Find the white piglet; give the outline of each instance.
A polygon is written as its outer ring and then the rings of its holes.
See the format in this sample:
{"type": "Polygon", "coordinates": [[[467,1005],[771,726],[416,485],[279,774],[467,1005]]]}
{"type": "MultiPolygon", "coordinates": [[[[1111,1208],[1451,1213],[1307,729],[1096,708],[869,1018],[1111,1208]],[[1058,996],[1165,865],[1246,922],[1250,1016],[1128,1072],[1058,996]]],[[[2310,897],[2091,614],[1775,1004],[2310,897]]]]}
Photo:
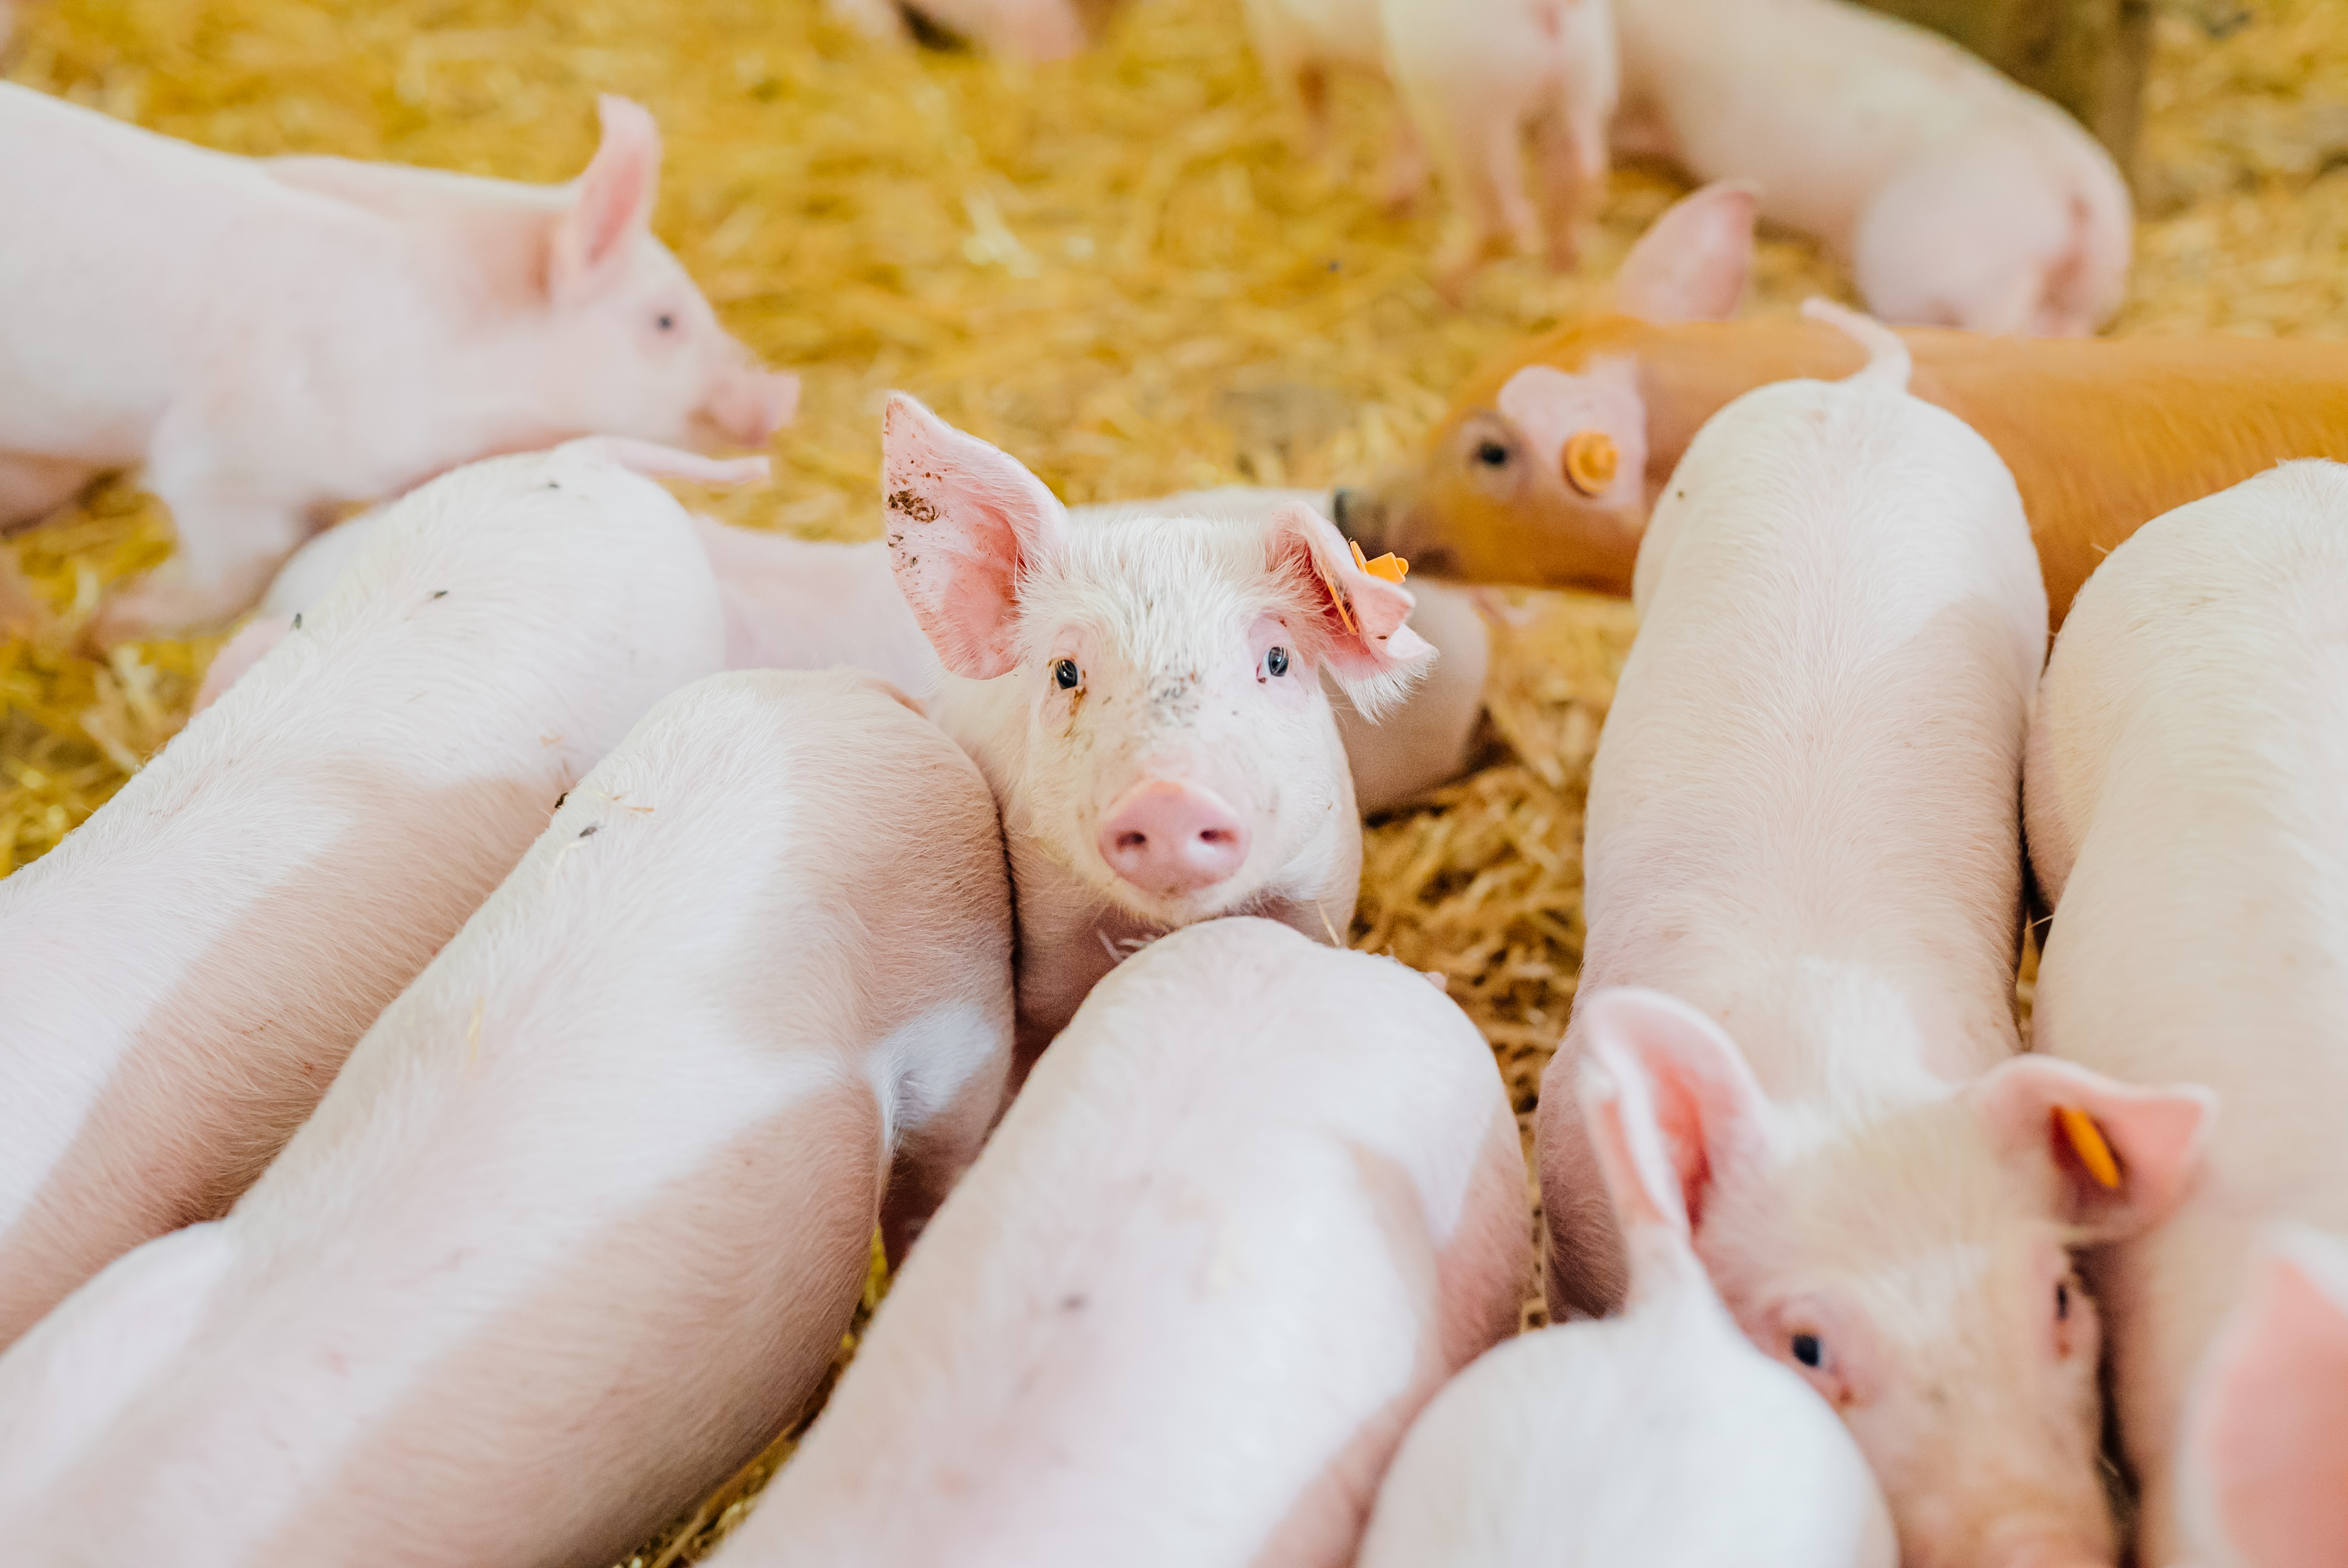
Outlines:
{"type": "Polygon", "coordinates": [[[2268,1233],[2241,1300],[2220,1330],[2188,1406],[2181,1459],[2180,1502],[2204,1568],[2308,1568],[2348,1563],[2348,1245],[2309,1227],[2285,1225],[2268,1233]]]}
{"type": "Polygon", "coordinates": [[[2194,1535],[2180,1510],[2178,1445],[2188,1390],[2229,1308],[2249,1283],[2260,1228],[2281,1220],[2348,1234],[2348,649],[2341,641],[2348,585],[2348,466],[2294,462],[2152,520],[2108,556],[2082,589],[2051,659],[2031,740],[2025,795],[2033,866],[2054,913],[2037,980],[2033,1033],[2037,1049],[2138,1082],[2189,1078],[2221,1095],[2205,1177],[2168,1224],[2096,1255],[2096,1283],[2109,1321],[2114,1395],[2122,1442],[2142,1490],[2140,1557],[2148,1568],[2224,1561],[2218,1543],[2194,1535]]]}
{"type": "Polygon", "coordinates": [[[630,462],[725,481],[764,471],[764,458],[723,465],[679,453],[596,441],[471,466],[422,488],[394,507],[351,569],[273,653],[50,854],[0,882],[0,967],[10,978],[0,1045],[0,1347],[109,1260],[149,1237],[221,1213],[309,1113],[355,1041],[515,864],[556,801],[659,697],[720,667],[717,591],[683,508],[630,462]]]}
{"type": "MultiPolygon", "coordinates": [[[[918,698],[935,694],[942,667],[897,584],[886,542],[847,544],[736,527],[696,515],[695,526],[714,569],[725,610],[728,669],[818,669],[845,665],[876,673],[918,698]]],[[[1407,625],[1437,651],[1426,678],[1371,720],[1323,673],[1362,814],[1375,813],[1419,794],[1465,772],[1472,752],[1490,659],[1490,630],[1475,590],[1424,580],[1415,582],[1407,625]]],[[[213,659],[195,703],[200,712],[287,634],[294,616],[329,588],[374,527],[379,510],[353,518],[314,538],[290,559],[263,600],[259,614],[213,659]]],[[[1228,487],[1135,502],[1098,504],[1070,508],[1072,525],[1107,518],[1177,515],[1268,524],[1283,507],[1299,503],[1328,516],[1327,492],[1228,487]]]]}
{"type": "Polygon", "coordinates": [[[752,1454],[806,1401],[836,1354],[863,1282],[884,1190],[900,1239],[973,1157],[1004,1093],[1011,1030],[1009,898],[992,803],[969,760],[869,676],[724,673],[671,696],[578,785],[513,873],[361,1042],[317,1113],[228,1218],[157,1240],[115,1264],[0,1360],[0,1529],[26,1563],[175,1568],[418,1568],[462,1562],[602,1567],[752,1454]]]}
{"type": "Polygon", "coordinates": [[[255,161],[180,143],[21,87],[0,83],[0,210],[9,213],[9,241],[0,247],[0,526],[40,516],[103,469],[144,463],[146,483],[170,508],[179,540],[174,559],[100,610],[100,637],[224,621],[256,599],[277,566],[337,504],[395,495],[463,462],[600,433],[696,447],[716,437],[759,447],[793,412],[796,378],[762,372],[649,229],[661,148],[652,117],[624,98],[602,98],[603,143],[575,185],[543,187],[318,157],[255,161]]]}
{"type": "Polygon", "coordinates": [[[1757,190],[1762,216],[1819,237],[1851,267],[1869,310],[1890,322],[2000,333],[2086,335],[2111,316],[2124,300],[2133,238],[2132,205],[2122,175],[2102,146],[2063,110],[1941,36],[1845,0],[1617,0],[1623,92],[1614,138],[1620,150],[1670,157],[1701,181],[1746,180],[1757,190]]]}
{"type": "Polygon", "coordinates": [[[1269,921],[1207,921],[1153,944],[1101,983],[1029,1080],[971,1172],[937,1214],[823,1415],[742,1530],[710,1561],[723,1568],[1343,1568],[1353,1556],[1376,1480],[1412,1415],[1451,1373],[1515,1327],[1529,1260],[1519,1139],[1488,1047],[1463,1015],[1422,977],[1388,959],[1318,947],[1269,921]]]}
{"type": "Polygon", "coordinates": [[[1630,1254],[1631,1283],[1624,1317],[1550,1327],[1497,1346],[1447,1387],[1412,1425],[1380,1490],[1358,1568],[1895,1568],[1893,1527],[1873,1475],[1832,1409],[1792,1371],[1756,1349],[1725,1311],[1692,1248],[1684,1191],[1659,1140],[1644,1082],[1604,1020],[1610,999],[1597,995],[1588,1003],[1580,1103],[1630,1254]]]}
{"type": "Polygon", "coordinates": [[[1906,392],[1907,351],[1888,330],[1829,306],[1812,306],[1868,343],[1870,364],[1847,382],[1787,381],[1746,394],[1704,425],[1666,486],[1643,544],[1635,581],[1641,624],[1593,767],[1587,830],[1585,999],[1610,986],[1653,987],[1692,1006],[1625,991],[1602,1011],[1581,1006],[1545,1079],[1538,1130],[1554,1314],[1605,1312],[1623,1297],[1624,1248],[1571,1088],[1599,1025],[1620,1045],[1686,1196],[1695,1251],[1747,1336],[1808,1379],[1841,1414],[1884,1486],[1910,1568],[2020,1568],[2112,1561],[2114,1533],[2100,1473],[2096,1310],[2074,1279],[2071,1248],[2137,1233],[2172,1209],[2191,1175],[2207,1096],[2134,1088],[2019,1050],[2013,993],[2022,913],[2019,770],[2048,612],[2035,555],[2012,477],[1976,432],[1906,392]],[[2059,1108],[2118,1153],[2122,1176],[2102,1185],[2054,1131],[2059,1108]]]}
{"type": "Polygon", "coordinates": [[[1357,568],[1332,524],[1302,504],[1258,519],[1178,512],[1072,518],[1041,481],[1008,455],[951,426],[901,393],[883,417],[883,480],[889,545],[903,594],[946,669],[930,710],[986,774],[1003,815],[1019,917],[1021,1058],[1030,1061],[1131,945],[1214,915],[1262,914],[1337,946],[1352,917],[1361,864],[1360,826],[1344,749],[1321,679],[1325,670],[1357,707],[1373,715],[1399,699],[1433,650],[1406,625],[1411,594],[1357,568]]]}

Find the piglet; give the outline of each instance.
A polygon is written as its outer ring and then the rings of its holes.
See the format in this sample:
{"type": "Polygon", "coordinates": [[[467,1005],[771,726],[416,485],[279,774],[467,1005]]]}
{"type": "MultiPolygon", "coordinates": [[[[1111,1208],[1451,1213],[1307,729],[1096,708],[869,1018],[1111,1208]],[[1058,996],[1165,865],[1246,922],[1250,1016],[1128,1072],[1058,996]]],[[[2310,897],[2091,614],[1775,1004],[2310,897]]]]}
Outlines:
{"type": "Polygon", "coordinates": [[[2013,995],[2022,908],[2018,806],[2023,740],[2045,640],[2046,603],[2013,481],[1987,444],[1953,416],[1906,393],[1907,353],[1894,333],[1821,302],[1811,308],[1868,345],[1869,364],[1847,382],[1789,381],[1746,394],[1704,425],[1665,487],[1642,546],[1635,583],[1642,620],[1593,767],[1587,826],[1585,999],[1610,986],[1654,987],[1691,1006],[1622,992],[1600,1015],[1582,1005],[1544,1080],[1538,1126],[1553,1314],[1607,1312],[1623,1297],[1625,1254],[1571,1087],[1599,1023],[1621,1047],[1612,1071],[1637,1080],[1692,1215],[1694,1249],[1746,1336],[1807,1378],[1842,1415],[1885,1490],[1910,1568],[2005,1568],[2112,1561],[2113,1528],[2100,1480],[2096,1312],[2072,1274],[2070,1247],[2136,1235],[2174,1208],[2194,1167],[2205,1095],[2137,1088],[2018,1050],[2013,995]],[[2059,1108],[2120,1159],[2116,1185],[2099,1184],[2054,1131],[2059,1108]]]}
{"type": "Polygon", "coordinates": [[[2296,1568],[2348,1563],[2348,1245],[2305,1226],[2278,1225],[2267,1235],[2243,1297],[2221,1328],[2188,1406],[2183,1446],[2182,1508],[2205,1568],[2296,1568]]]}
{"type": "Polygon", "coordinates": [[[99,638],[220,622],[249,605],[322,513],[343,502],[396,495],[459,463],[598,432],[691,446],[716,437],[758,447],[793,412],[796,379],[760,371],[649,228],[661,147],[652,117],[626,99],[602,98],[602,146],[573,186],[548,188],[317,157],[255,161],[176,142],[18,86],[0,85],[0,210],[9,213],[9,241],[0,248],[0,526],[40,516],[102,469],[144,463],[146,484],[170,507],[179,539],[173,561],[100,610],[99,638]]]}
{"type": "Polygon", "coordinates": [[[911,396],[892,394],[883,416],[883,484],[891,558],[906,600],[945,668],[930,710],[987,775],[1004,819],[1020,933],[1020,1054],[1028,1062],[1072,1016],[1086,992],[1136,943],[1214,915],[1261,913],[1335,947],[1350,923],[1360,874],[1360,827],[1344,748],[1321,682],[1324,671],[1366,717],[1397,702],[1434,651],[1406,625],[1410,592],[1356,566],[1332,524],[1303,505],[1282,507],[1267,519],[1207,515],[1208,507],[1075,518],[1014,457],[945,424],[911,396]]]}
{"type": "MultiPolygon", "coordinates": [[[[1873,1476],[1833,1410],[1795,1374],[1755,1348],[1726,1313],[1692,1249],[1683,1188],[1658,1137],[1644,1082],[1609,1018],[1616,999],[1601,994],[1587,1003],[1579,1099],[1632,1263],[1627,1314],[1620,1318],[1553,1327],[1495,1347],[1441,1392],[1411,1427],[1382,1486],[1358,1561],[1361,1568],[1566,1568],[1637,1563],[1652,1568],[1895,1568],[1893,1527],[1873,1476]]],[[[1648,1006],[1682,1006],[1651,993],[1648,1006]]]]}
{"type": "Polygon", "coordinates": [[[1765,217],[1818,237],[1849,263],[1870,310],[1889,321],[1997,333],[2085,335],[2112,316],[2124,299],[2134,231],[2127,187],[2109,155],[2075,119],[1952,43],[1920,27],[1839,0],[1618,0],[1623,92],[1614,144],[1626,152],[1669,157],[1703,181],[1734,178],[1753,182],[1765,217]]]}
{"type": "MultiPolygon", "coordinates": [[[[886,543],[843,544],[736,527],[696,515],[695,524],[716,576],[725,612],[728,669],[816,669],[843,664],[876,673],[918,697],[935,693],[942,668],[896,581],[886,543]]],[[[1419,795],[1466,771],[1472,751],[1490,655],[1490,630],[1477,594],[1465,589],[1425,580],[1414,582],[1407,625],[1436,651],[1426,679],[1371,719],[1324,670],[1323,676],[1362,814],[1374,814],[1419,795]]],[[[312,538],[288,560],[263,597],[259,613],[215,656],[195,701],[201,712],[289,630],[294,615],[330,586],[373,528],[379,510],[351,519],[312,538]]],[[[1327,516],[1327,492],[1229,487],[1140,501],[1071,507],[1071,523],[1172,513],[1266,526],[1287,506],[1302,504],[1327,516]]]]}
{"type": "Polygon", "coordinates": [[[864,1278],[884,1187],[901,1240],[972,1156],[1003,1095],[1011,1028],[1009,899],[991,800],[973,765],[942,735],[869,676],[765,673],[712,676],[664,701],[573,790],[514,872],[364,1039],[314,1117],[227,1218],[160,1239],[119,1260],[0,1360],[0,1528],[24,1560],[201,1568],[520,1562],[599,1568],[757,1450],[804,1401],[833,1358],[864,1278]]]}
{"type": "Polygon", "coordinates": [[[716,588],[682,507],[630,464],[729,481],[764,471],[764,458],[725,465],[679,453],[592,440],[459,469],[400,502],[334,591],[314,602],[281,645],[50,854],[0,883],[0,968],[11,977],[0,1053],[0,1348],[109,1260],[150,1236],[221,1214],[307,1116],[357,1038],[515,864],[560,796],[663,694],[720,667],[716,588]]]}
{"type": "Polygon", "coordinates": [[[1464,1016],[1420,976],[1390,960],[1320,947],[1273,922],[1228,918],[1191,927],[1151,945],[1102,982],[1029,1080],[973,1168],[938,1213],[821,1418],[747,1525],[710,1561],[723,1568],[813,1564],[977,1568],[1335,1567],[1351,1562],[1373,1489],[1407,1421],[1448,1375],[1513,1328],[1529,1260],[1519,1137],[1488,1047],[1464,1016]]]}
{"type": "Polygon", "coordinates": [[[2036,1049],[2138,1082],[2181,1077],[2209,1084],[2222,1098],[2204,1178],[2168,1224],[2096,1255],[2096,1286],[2110,1318],[2113,1388],[2123,1446],[2142,1490],[2140,1556],[2148,1568],[2223,1560],[2180,1516],[2178,1445],[2188,1393],[2230,1305],[2250,1284],[2260,1228],[2281,1220],[2348,1233],[2348,666],[2338,643],[2348,566],[2348,466],[2294,462],[2153,519],[2116,549],[2083,588],[2052,657],[2030,742],[2025,791],[2032,863],[2054,914],[2038,975],[2033,1028],[2036,1049]]]}

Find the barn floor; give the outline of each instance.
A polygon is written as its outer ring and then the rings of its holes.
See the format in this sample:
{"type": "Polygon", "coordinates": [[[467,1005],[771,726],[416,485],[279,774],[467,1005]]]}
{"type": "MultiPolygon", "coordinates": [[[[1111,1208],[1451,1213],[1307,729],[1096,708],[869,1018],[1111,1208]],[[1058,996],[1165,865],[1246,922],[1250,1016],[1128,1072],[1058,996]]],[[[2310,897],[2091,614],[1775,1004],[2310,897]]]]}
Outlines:
{"type": "MultiPolygon", "coordinates": [[[[595,91],[624,92],[654,110],[668,138],[658,225],[736,333],[805,380],[804,414],[778,441],[772,488],[694,500],[736,522],[848,539],[877,534],[878,409],[895,386],[1026,460],[1073,503],[1234,482],[1320,486],[1371,470],[1411,446],[1480,357],[1602,300],[1614,261],[1680,188],[1649,170],[1620,170],[1581,277],[1555,278],[1526,260],[1488,270],[1465,311],[1444,305],[1426,279],[1440,210],[1392,217],[1370,195],[1389,109],[1367,87],[1342,91],[1334,168],[1303,165],[1241,41],[1237,0],[1144,0],[1082,61],[1040,69],[875,46],[822,19],[816,0],[541,6],[515,0],[36,0],[23,14],[4,75],[178,136],[242,153],[324,152],[546,181],[574,175],[593,147],[595,91]]],[[[2139,168],[2138,271],[2118,332],[2348,335],[2348,6],[2310,0],[2164,0],[2139,168]]],[[[1526,623],[1498,630],[1488,766],[1447,791],[1372,825],[1355,943],[1440,971],[1492,1041],[1523,1112],[1570,1005],[1580,945],[1579,817],[1589,758],[1632,626],[1622,604],[1528,595],[1526,623]]],[[[168,553],[169,524],[132,483],[112,482],[1,550],[61,619],[50,634],[0,642],[0,874],[46,851],[177,728],[214,641],[124,644],[98,661],[73,652],[69,638],[109,584],[168,553]]],[[[641,1568],[695,1561],[780,1459],[779,1449],[629,1561],[641,1568]]],[[[1810,292],[1849,295],[1807,245],[1778,237],[1765,244],[1754,313],[1787,313],[1810,292]]]]}

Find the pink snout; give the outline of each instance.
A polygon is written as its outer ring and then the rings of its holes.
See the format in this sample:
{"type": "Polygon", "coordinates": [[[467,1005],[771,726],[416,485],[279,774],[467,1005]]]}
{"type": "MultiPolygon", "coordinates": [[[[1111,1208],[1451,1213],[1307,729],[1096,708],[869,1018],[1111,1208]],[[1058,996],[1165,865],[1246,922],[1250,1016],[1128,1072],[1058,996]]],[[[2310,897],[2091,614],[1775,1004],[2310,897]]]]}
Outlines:
{"type": "Polygon", "coordinates": [[[795,415],[799,395],[799,382],[797,376],[784,373],[744,372],[722,381],[712,393],[706,409],[707,418],[727,439],[744,446],[761,447],[795,415]]]}
{"type": "Polygon", "coordinates": [[[1152,778],[1130,788],[1110,806],[1098,834],[1098,848],[1105,861],[1121,878],[1148,892],[1165,897],[1194,892],[1231,877],[1245,861],[1250,843],[1249,830],[1220,797],[1200,786],[1176,780],[1152,778]]]}

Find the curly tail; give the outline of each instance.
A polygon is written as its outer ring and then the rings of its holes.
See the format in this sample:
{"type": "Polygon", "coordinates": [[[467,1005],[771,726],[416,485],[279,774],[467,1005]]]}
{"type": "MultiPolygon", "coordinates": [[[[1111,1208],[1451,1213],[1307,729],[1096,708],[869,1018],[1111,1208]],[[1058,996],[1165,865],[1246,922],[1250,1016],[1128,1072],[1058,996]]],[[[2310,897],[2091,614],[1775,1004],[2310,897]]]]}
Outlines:
{"type": "Polygon", "coordinates": [[[1912,365],[1910,351],[1903,339],[1874,318],[1818,296],[1804,301],[1802,311],[1805,317],[1836,326],[1868,350],[1869,357],[1866,365],[1847,379],[1851,384],[1880,384],[1894,392],[1906,392],[1912,365]]]}

